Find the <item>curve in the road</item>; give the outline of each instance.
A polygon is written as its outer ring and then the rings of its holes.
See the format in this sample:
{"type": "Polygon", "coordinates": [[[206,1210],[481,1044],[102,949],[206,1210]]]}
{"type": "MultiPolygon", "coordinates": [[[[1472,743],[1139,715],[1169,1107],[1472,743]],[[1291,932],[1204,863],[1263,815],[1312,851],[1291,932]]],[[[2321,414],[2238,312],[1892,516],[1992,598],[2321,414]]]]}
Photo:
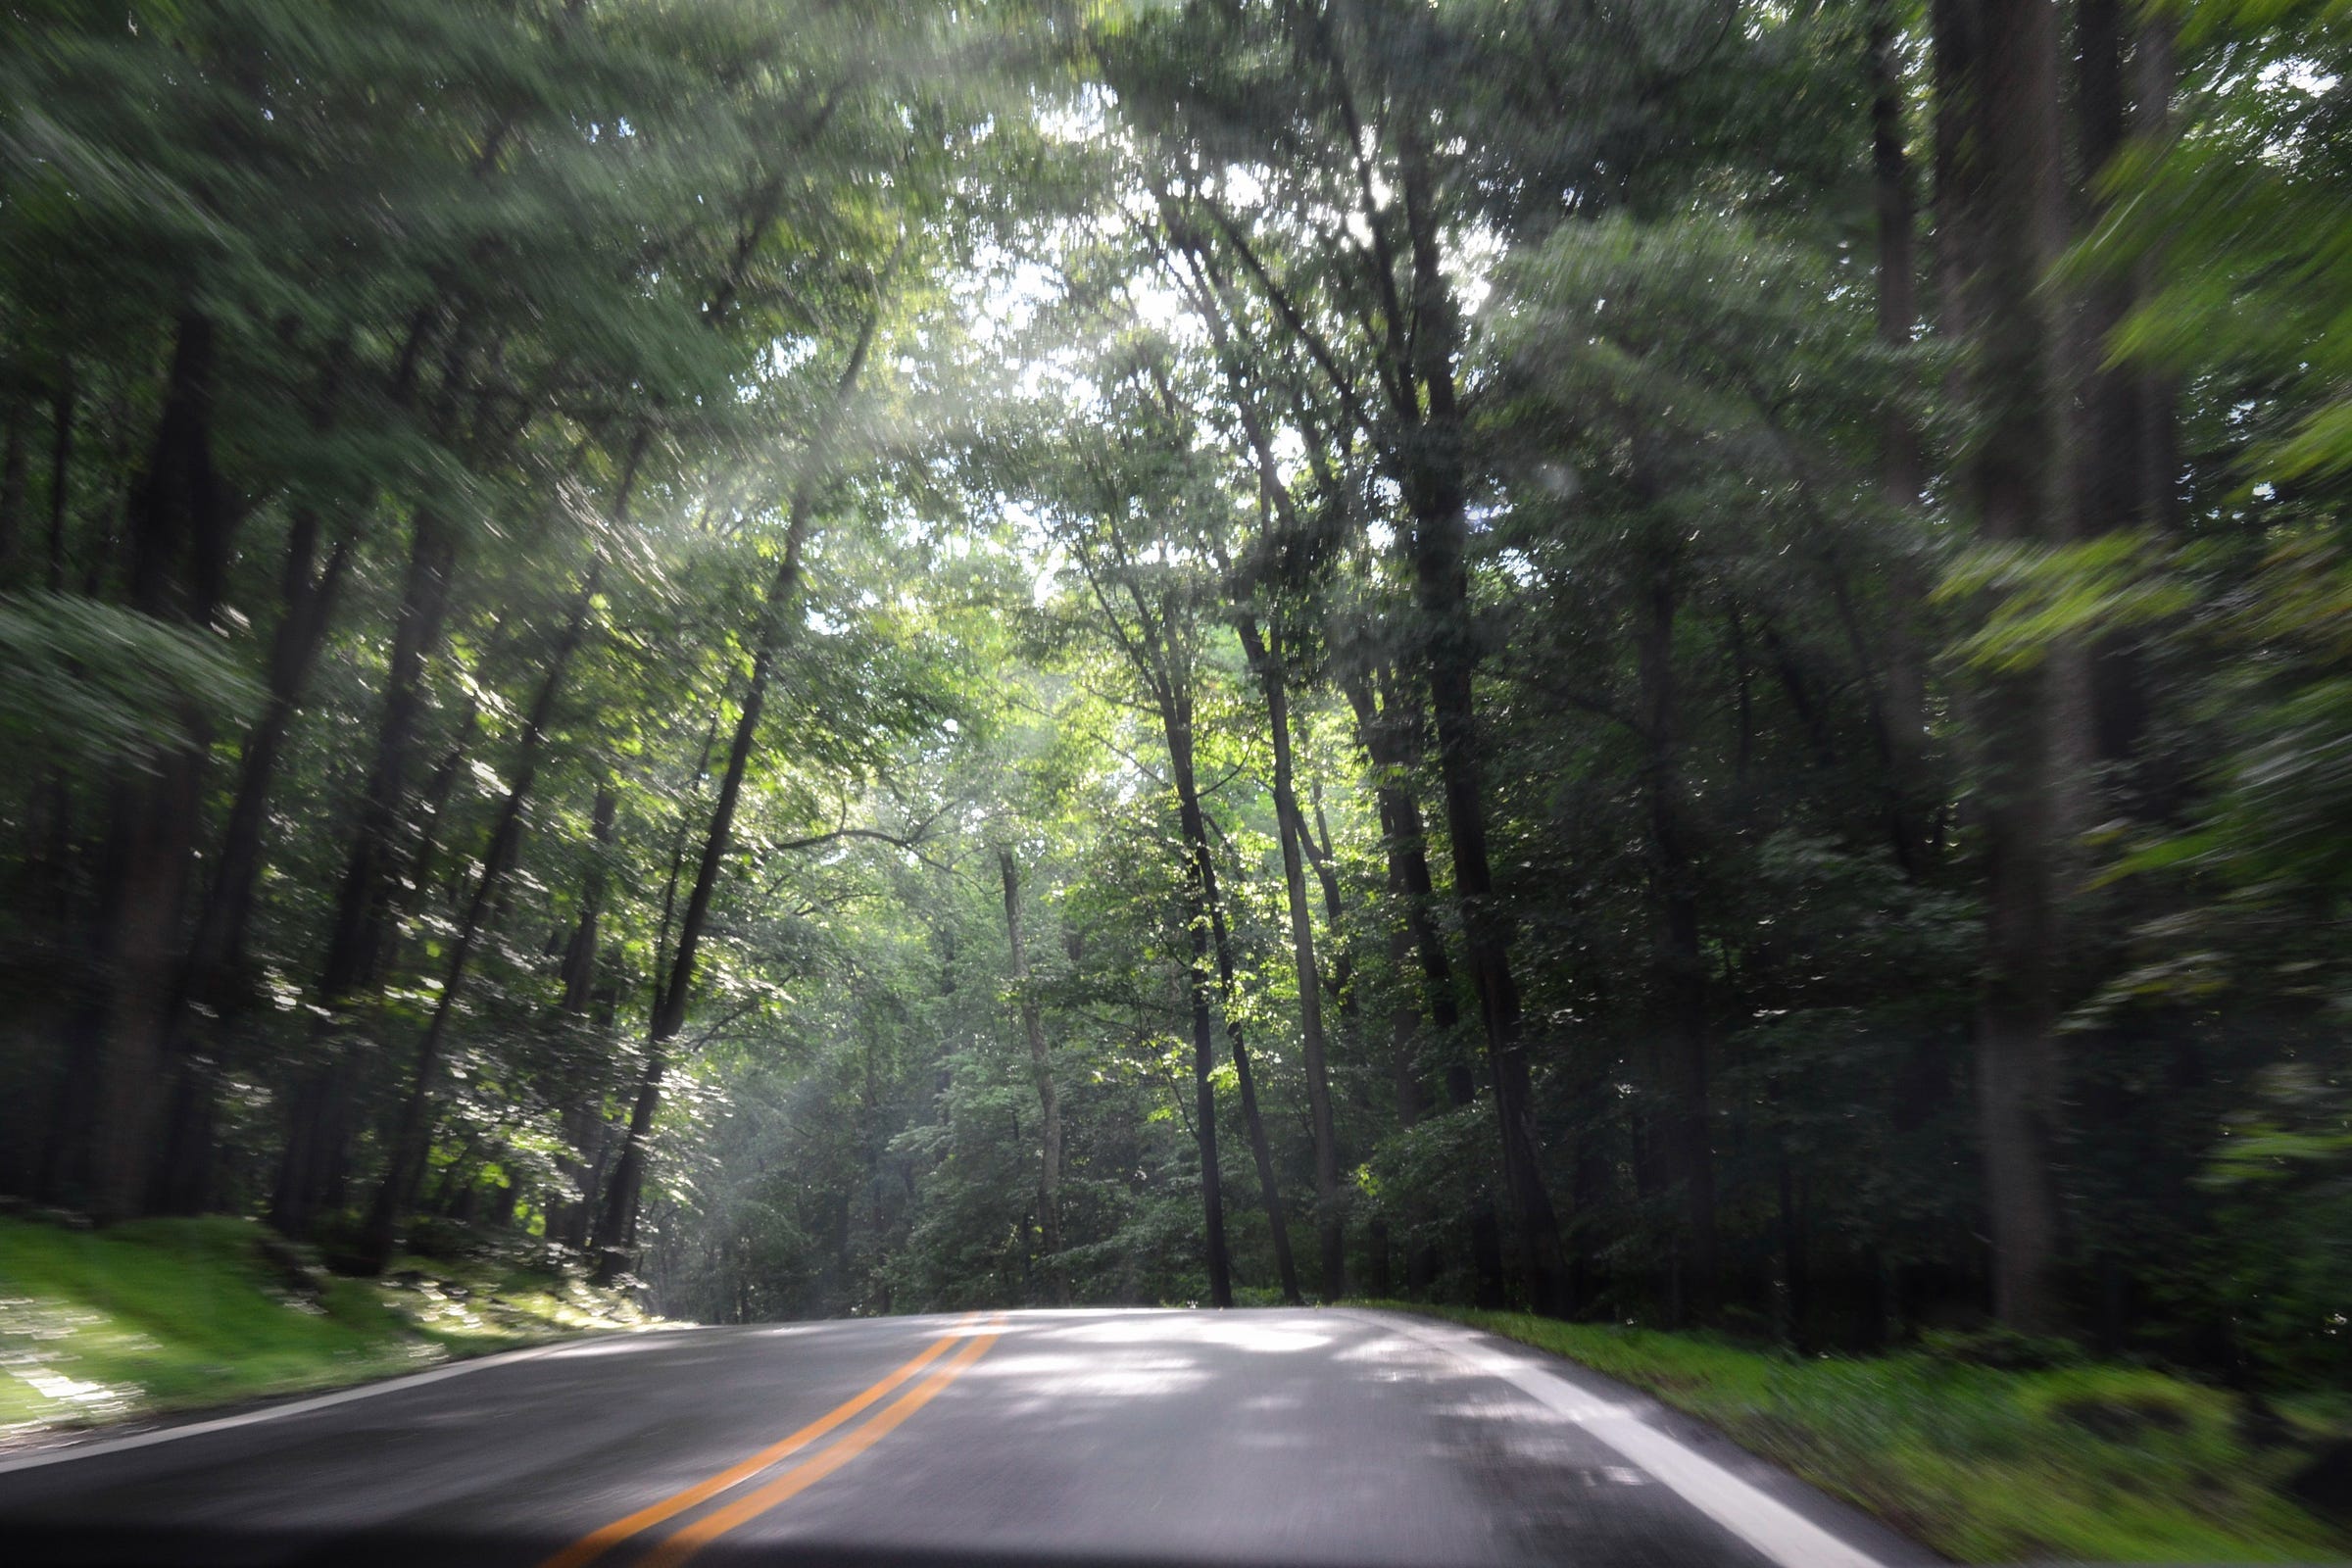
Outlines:
{"type": "Polygon", "coordinates": [[[1580,1368],[1450,1324],[1381,1311],[1045,1311],[705,1329],[599,1341],[0,1465],[0,1554],[14,1564],[418,1564],[474,1568],[711,1568],[754,1561],[852,1568],[1279,1565],[1283,1568],[1909,1568],[1933,1557],[1641,1396],[1580,1368]]]}

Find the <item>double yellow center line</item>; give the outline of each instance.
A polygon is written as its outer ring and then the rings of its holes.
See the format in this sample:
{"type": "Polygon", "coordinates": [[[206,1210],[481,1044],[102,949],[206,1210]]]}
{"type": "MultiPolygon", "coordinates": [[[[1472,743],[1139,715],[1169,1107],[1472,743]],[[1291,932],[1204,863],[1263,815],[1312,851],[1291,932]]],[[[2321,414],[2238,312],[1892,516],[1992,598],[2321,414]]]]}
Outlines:
{"type": "Polygon", "coordinates": [[[921,1382],[831,1446],[786,1470],[753,1492],[673,1532],[638,1560],[641,1568],[676,1568],[710,1542],[792,1497],[841,1468],[881,1440],[941,1392],[997,1342],[1005,1320],[1002,1314],[990,1319],[982,1333],[967,1333],[981,1314],[972,1313],[903,1365],[842,1404],[776,1443],[712,1475],[594,1531],[542,1562],[537,1568],[583,1568],[624,1542],[743,1484],[803,1449],[821,1442],[910,1381],[955,1347],[962,1347],[921,1382]]]}

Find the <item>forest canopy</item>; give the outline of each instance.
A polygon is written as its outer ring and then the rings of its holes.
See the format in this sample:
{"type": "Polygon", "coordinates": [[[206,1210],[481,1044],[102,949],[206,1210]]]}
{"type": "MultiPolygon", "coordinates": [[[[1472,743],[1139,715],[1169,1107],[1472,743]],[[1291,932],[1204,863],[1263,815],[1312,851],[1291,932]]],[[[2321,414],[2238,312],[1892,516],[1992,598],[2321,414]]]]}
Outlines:
{"type": "Polygon", "coordinates": [[[2113,0],[524,0],[415,7],[391,0],[17,0],[0,27],[0,1194],[83,1215],[251,1214],[354,1274],[438,1248],[519,1247],[707,1322],[992,1305],[1422,1298],[1858,1348],[1990,1324],[2258,1381],[2344,1377],[2352,1217],[2345,1012],[2352,1000],[2352,562],[2345,557],[2352,24],[2331,4],[2113,0]]]}

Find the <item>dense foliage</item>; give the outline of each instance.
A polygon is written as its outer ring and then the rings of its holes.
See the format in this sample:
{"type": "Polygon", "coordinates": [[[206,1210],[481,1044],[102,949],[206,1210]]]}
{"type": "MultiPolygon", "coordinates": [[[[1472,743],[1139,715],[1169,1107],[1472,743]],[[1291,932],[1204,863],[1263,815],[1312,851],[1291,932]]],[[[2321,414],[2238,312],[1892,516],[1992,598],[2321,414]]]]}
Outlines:
{"type": "Polygon", "coordinates": [[[660,1310],[716,1320],[1002,1303],[1420,1297],[1860,1347],[1993,1321],[2257,1381],[2343,1377],[2352,1186],[2343,1053],[2352,793],[2343,333],[2352,33],[2333,5],[1988,0],[883,5],[855,0],[137,0],[109,10],[39,0],[0,9],[0,722],[15,760],[0,798],[0,1190],[96,1215],[256,1213],[352,1272],[498,1236],[643,1285],[660,1310]]]}

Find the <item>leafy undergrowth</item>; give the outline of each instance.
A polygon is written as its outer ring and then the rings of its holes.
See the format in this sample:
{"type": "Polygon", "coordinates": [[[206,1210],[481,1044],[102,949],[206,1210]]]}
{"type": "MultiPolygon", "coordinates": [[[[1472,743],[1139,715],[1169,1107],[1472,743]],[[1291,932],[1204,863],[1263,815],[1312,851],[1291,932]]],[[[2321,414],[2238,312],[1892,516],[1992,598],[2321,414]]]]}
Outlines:
{"type": "Polygon", "coordinates": [[[2309,1562],[2341,1560],[2348,1541],[2284,1495],[2280,1487],[2319,1444],[2341,1438],[2317,1405],[2286,1409],[2276,1442],[2252,1447],[2241,1435],[2240,1402],[2230,1393],[2144,1368],[2098,1363],[2012,1371],[1924,1349],[1867,1358],[1812,1357],[1739,1347],[1706,1337],[1555,1321],[1528,1315],[1383,1302],[1384,1307],[1450,1319],[1550,1351],[1640,1388],[1948,1556],[1969,1563],[2067,1560],[2102,1562],[2309,1562]]]}
{"type": "Polygon", "coordinates": [[[577,1332],[640,1327],[648,1321],[622,1298],[565,1277],[496,1261],[401,1258],[383,1282],[334,1277],[254,1221],[223,1217],[139,1221],[98,1231],[0,1216],[0,1438],[258,1396],[356,1383],[577,1332]]]}

